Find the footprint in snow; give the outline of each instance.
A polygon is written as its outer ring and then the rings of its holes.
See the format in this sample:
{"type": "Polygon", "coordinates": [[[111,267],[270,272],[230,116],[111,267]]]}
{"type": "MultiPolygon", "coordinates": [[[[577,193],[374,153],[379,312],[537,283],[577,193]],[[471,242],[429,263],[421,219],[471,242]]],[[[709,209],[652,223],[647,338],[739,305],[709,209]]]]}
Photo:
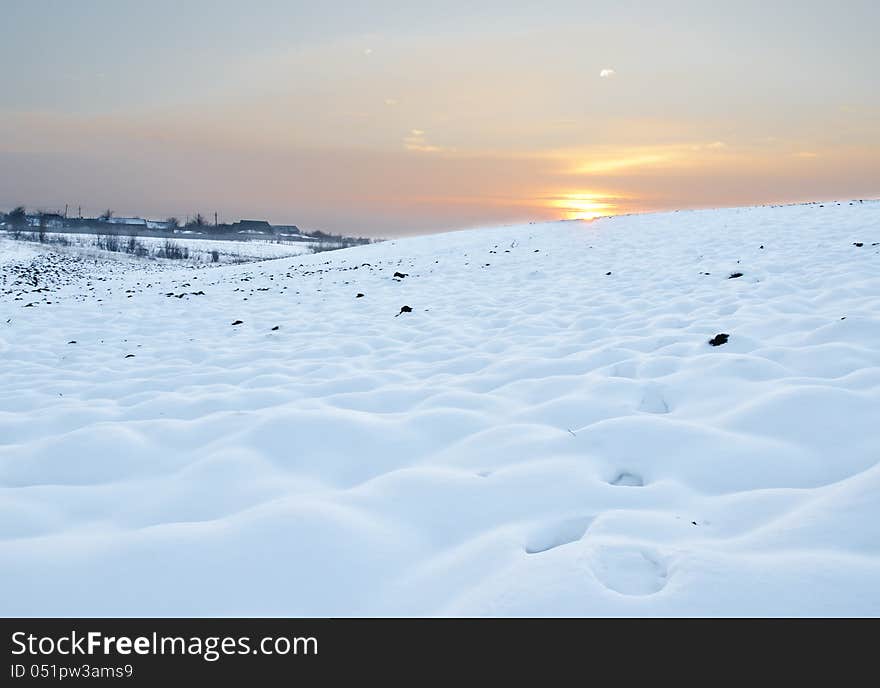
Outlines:
{"type": "Polygon", "coordinates": [[[665,587],[668,577],[668,572],[666,567],[655,554],[635,547],[624,546],[620,547],[599,547],[590,557],[589,564],[596,579],[608,589],[624,595],[641,596],[655,594],[665,587]]]}
{"type": "Polygon", "coordinates": [[[638,474],[625,471],[621,471],[609,484],[615,486],[638,487],[643,487],[644,485],[643,477],[638,474]]]}
{"type": "Polygon", "coordinates": [[[547,551],[563,545],[581,540],[595,517],[591,516],[580,516],[578,517],[544,523],[534,529],[527,537],[524,544],[525,553],[535,554],[547,551]]]}
{"type": "Polygon", "coordinates": [[[664,414],[669,413],[670,409],[663,395],[660,387],[653,384],[646,386],[646,388],[639,406],[639,410],[647,413],[664,414]]]}

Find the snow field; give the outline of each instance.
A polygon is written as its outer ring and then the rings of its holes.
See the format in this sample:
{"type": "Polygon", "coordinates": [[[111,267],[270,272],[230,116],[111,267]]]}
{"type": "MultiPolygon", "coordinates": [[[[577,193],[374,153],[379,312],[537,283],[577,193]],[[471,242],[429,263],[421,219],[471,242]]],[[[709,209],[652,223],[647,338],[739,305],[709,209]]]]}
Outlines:
{"type": "MultiPolygon", "coordinates": [[[[880,611],[880,344],[880,203],[831,204],[683,212],[456,232],[241,266],[147,272],[134,261],[110,273],[68,279],[37,299],[14,291],[0,296],[0,581],[3,615],[877,615],[880,611]],[[712,348],[706,341],[716,333],[730,333],[728,343],[712,348]]],[[[0,242],[0,269],[39,254],[40,248],[0,242]]]]}

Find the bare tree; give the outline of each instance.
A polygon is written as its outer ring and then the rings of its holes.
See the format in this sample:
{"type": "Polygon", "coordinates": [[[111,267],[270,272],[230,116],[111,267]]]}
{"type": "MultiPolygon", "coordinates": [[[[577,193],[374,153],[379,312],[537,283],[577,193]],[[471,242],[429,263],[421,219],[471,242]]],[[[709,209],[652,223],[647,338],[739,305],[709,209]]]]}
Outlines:
{"type": "Polygon", "coordinates": [[[207,222],[205,218],[200,213],[196,213],[196,215],[187,223],[187,227],[192,227],[196,228],[201,229],[207,226],[207,222]]]}
{"type": "Polygon", "coordinates": [[[25,207],[19,206],[7,213],[5,219],[7,226],[14,230],[20,231],[27,226],[27,216],[25,207]]]}

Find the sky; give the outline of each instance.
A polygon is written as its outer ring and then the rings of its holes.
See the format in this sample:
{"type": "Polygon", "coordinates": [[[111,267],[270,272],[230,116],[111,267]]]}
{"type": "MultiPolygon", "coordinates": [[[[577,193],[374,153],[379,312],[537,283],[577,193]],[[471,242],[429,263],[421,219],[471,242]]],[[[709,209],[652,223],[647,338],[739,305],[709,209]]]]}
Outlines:
{"type": "Polygon", "coordinates": [[[873,1],[607,2],[421,1],[175,0],[0,0],[0,208],[69,209],[91,216],[111,207],[118,215],[184,218],[197,212],[224,220],[253,218],[348,234],[389,237],[479,226],[659,210],[880,196],[880,40],[880,3],[873,1]]]}

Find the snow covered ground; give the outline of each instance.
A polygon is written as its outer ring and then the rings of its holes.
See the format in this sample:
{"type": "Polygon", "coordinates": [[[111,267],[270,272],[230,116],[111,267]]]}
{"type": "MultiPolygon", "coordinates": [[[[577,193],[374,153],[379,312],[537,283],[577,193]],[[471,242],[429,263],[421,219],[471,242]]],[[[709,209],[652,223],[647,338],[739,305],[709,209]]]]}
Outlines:
{"type": "MultiPolygon", "coordinates": [[[[187,250],[186,263],[239,263],[294,256],[309,253],[312,245],[318,242],[294,241],[283,242],[253,239],[244,241],[228,240],[195,239],[184,236],[175,236],[168,239],[164,238],[134,236],[134,241],[151,257],[161,256],[165,244],[170,241],[173,246],[187,250]],[[212,252],[217,253],[217,261],[213,259],[212,252]]],[[[52,241],[62,241],[68,243],[71,248],[77,248],[94,253],[101,239],[96,234],[60,233],[47,232],[47,237],[52,241]]],[[[123,251],[130,237],[121,234],[118,239],[123,251]]]]}
{"type": "Polygon", "coordinates": [[[670,213],[451,233],[241,266],[156,270],[134,260],[73,269],[57,258],[40,260],[41,246],[0,243],[0,615],[879,615],[880,594],[880,203],[842,203],[670,213]],[[730,339],[715,348],[707,340],[722,332],[730,339]]]}

